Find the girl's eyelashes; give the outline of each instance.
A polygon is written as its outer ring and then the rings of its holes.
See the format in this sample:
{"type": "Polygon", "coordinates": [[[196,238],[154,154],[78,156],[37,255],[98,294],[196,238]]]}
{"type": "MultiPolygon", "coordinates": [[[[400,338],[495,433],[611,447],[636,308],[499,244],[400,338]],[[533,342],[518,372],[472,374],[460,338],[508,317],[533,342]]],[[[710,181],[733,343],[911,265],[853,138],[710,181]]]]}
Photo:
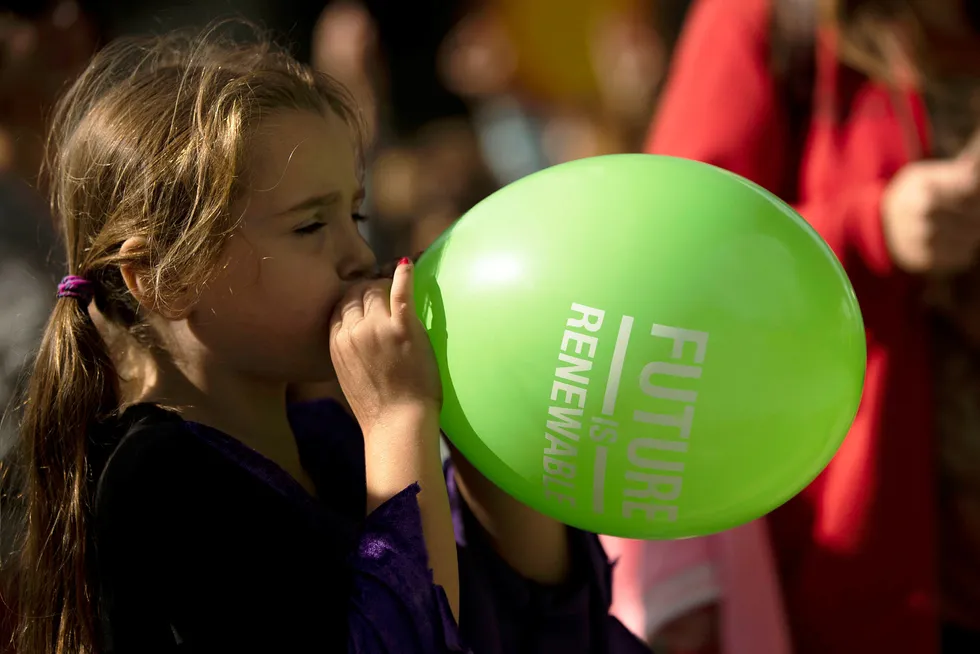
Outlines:
{"type": "MultiPolygon", "coordinates": [[[[321,219],[315,219],[315,220],[298,228],[294,229],[294,233],[301,235],[307,235],[315,233],[327,226],[327,222],[321,219]]],[[[355,223],[360,223],[368,220],[368,216],[359,212],[355,212],[350,215],[355,223]]]]}
{"type": "Polygon", "coordinates": [[[315,233],[326,226],[326,223],[321,221],[315,221],[294,230],[294,233],[301,235],[309,235],[315,233]]]}

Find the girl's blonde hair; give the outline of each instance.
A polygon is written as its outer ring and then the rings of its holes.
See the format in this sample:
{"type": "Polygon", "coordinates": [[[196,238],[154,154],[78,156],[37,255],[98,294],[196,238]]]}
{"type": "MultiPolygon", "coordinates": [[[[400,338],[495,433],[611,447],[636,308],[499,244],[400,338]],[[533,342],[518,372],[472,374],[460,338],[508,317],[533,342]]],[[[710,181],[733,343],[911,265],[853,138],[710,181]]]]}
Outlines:
{"type": "MultiPolygon", "coordinates": [[[[161,308],[205,283],[214,272],[226,239],[239,222],[230,208],[243,191],[247,144],[256,122],[278,110],[334,112],[356,127],[356,118],[348,94],[335,82],[306,68],[250,27],[248,41],[228,37],[225,24],[204,31],[114,42],[99,52],[56,107],[50,132],[45,175],[51,189],[51,204],[66,245],[68,272],[95,284],[94,304],[109,323],[145,340],[141,311],[122,280],[120,265],[130,264],[147,273],[150,302],[161,308]],[[131,237],[142,237],[146,245],[123,255],[120,245],[131,237]]],[[[19,458],[26,512],[16,606],[20,619],[15,648],[18,654],[95,652],[99,650],[95,598],[97,588],[86,561],[90,474],[86,438],[93,424],[118,411],[117,376],[105,345],[83,304],[63,297],[52,311],[30,378],[23,407],[19,458]]]]}

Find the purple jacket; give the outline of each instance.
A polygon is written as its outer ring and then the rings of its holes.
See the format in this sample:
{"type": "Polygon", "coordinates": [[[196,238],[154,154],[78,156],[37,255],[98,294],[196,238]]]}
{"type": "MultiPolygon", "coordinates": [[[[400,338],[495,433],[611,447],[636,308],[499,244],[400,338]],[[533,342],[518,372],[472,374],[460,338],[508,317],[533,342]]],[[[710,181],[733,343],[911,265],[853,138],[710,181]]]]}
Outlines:
{"type": "Polygon", "coordinates": [[[416,486],[408,487],[365,518],[363,439],[355,422],[334,402],[316,402],[293,407],[290,415],[304,467],[317,487],[317,500],[274,463],[229,436],[151,405],[139,405],[93,434],[91,447],[95,485],[92,538],[103,637],[106,652],[214,652],[225,651],[332,652],[345,650],[353,654],[471,652],[478,654],[551,653],[649,653],[610,615],[610,566],[595,536],[572,529],[573,574],[561,587],[541,587],[519,576],[494,553],[486,534],[458,494],[449,465],[446,470],[459,553],[461,596],[460,625],[453,620],[442,588],[434,585],[423,541],[416,486]]]}

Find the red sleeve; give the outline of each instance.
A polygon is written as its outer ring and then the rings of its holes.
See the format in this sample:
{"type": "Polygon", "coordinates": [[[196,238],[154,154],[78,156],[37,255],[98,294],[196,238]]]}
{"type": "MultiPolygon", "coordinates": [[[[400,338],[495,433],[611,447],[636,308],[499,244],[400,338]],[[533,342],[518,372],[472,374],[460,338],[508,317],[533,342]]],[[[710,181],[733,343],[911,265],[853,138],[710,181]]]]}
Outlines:
{"type": "MultiPolygon", "coordinates": [[[[769,27],[769,6],[767,0],[695,0],[673,60],[672,70],[645,148],[647,152],[689,158],[722,167],[776,192],[784,185],[783,172],[788,154],[786,124],[770,70],[769,27]]],[[[816,199],[795,207],[831,246],[849,271],[859,264],[880,276],[891,272],[892,266],[883,235],[878,209],[885,182],[854,187],[832,198],[816,199]]]]}

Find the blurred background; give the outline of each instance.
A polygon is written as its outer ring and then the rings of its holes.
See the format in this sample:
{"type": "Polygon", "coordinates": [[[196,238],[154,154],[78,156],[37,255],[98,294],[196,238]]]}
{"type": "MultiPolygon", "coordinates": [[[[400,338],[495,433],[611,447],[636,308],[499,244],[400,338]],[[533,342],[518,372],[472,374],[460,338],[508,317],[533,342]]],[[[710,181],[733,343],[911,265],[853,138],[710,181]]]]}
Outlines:
{"type": "MultiPolygon", "coordinates": [[[[220,17],[242,17],[269,28],[298,58],[346,83],[361,107],[367,134],[365,235],[382,260],[422,250],[472,206],[499,187],[552,164],[607,153],[649,151],[709,161],[749,177],[793,203],[840,255],[865,310],[869,332],[869,370],[862,413],[832,468],[785,510],[717,539],[640,544],[606,539],[609,554],[618,560],[613,608],[629,627],[668,654],[937,654],[941,625],[943,653],[980,652],[980,285],[980,140],[973,138],[980,113],[980,2],[973,0],[539,0],[26,0],[0,3],[0,403],[6,407],[53,302],[62,265],[38,175],[46,118],[56,98],[102,44],[117,37],[206,24],[220,17]],[[938,205],[960,217],[947,243],[968,244],[965,258],[932,247],[938,205]],[[933,168],[914,165],[927,157],[938,161],[933,168]]],[[[10,445],[12,419],[0,422],[0,458],[10,445]]]]}

